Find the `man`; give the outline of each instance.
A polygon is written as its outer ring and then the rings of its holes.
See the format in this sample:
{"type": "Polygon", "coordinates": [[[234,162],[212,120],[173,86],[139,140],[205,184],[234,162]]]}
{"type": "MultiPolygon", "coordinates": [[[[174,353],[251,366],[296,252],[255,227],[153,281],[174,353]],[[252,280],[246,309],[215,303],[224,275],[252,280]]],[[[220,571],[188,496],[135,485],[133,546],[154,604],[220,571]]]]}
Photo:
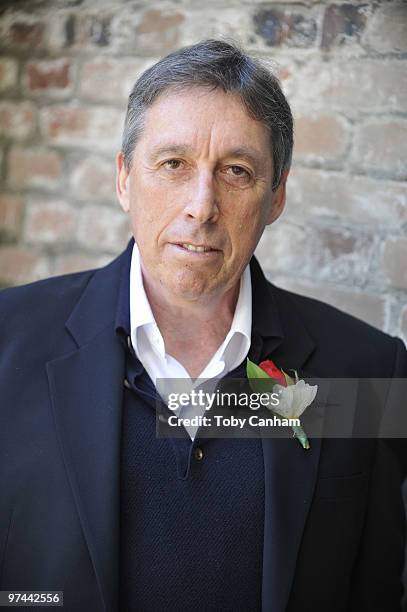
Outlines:
{"type": "Polygon", "coordinates": [[[195,431],[178,440],[156,437],[156,380],[163,378],[245,377],[246,356],[256,363],[269,358],[282,369],[297,369],[302,375],[341,378],[386,378],[407,376],[407,358],[402,343],[325,304],[281,290],[267,282],[253,254],[265,226],[273,223],[283,211],[293,141],[291,111],[275,77],[235,46],[211,40],[174,52],[143,73],[130,94],[122,150],[117,156],[117,192],[121,206],[129,215],[134,237],[123,254],[103,269],[73,274],[1,292],[1,339],[0,587],[4,590],[63,591],[65,611],[251,610],[279,611],[400,610],[404,520],[400,494],[400,471],[391,450],[379,439],[312,439],[309,451],[292,439],[204,439],[195,431]]]}

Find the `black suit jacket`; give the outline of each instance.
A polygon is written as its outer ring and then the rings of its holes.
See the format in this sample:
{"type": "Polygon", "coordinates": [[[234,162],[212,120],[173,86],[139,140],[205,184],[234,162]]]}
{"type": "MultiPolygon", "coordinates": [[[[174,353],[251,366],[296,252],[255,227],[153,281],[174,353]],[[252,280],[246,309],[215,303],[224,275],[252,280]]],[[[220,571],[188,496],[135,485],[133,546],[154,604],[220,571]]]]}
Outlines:
{"type": "MultiPolygon", "coordinates": [[[[65,612],[114,612],[118,610],[119,526],[119,465],[124,351],[113,329],[119,280],[125,259],[124,253],[104,268],[68,275],[0,292],[0,590],[63,590],[65,612]]],[[[262,439],[265,473],[265,512],[262,599],[262,612],[347,610],[391,612],[399,609],[403,555],[404,515],[400,493],[400,473],[393,453],[381,440],[311,439],[311,449],[305,452],[295,439],[262,439]]],[[[256,361],[270,357],[282,368],[295,368],[305,375],[355,378],[406,376],[406,352],[401,342],[323,303],[284,291],[267,282],[255,258],[251,262],[253,294],[253,334],[249,356],[256,361]]]]}

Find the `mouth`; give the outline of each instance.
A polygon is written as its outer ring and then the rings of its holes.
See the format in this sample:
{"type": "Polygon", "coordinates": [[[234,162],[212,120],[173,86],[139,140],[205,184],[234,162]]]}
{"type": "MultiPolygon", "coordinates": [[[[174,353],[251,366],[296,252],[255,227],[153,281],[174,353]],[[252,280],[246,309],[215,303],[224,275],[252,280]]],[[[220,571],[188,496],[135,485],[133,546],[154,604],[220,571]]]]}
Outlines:
{"type": "Polygon", "coordinates": [[[189,243],[181,243],[177,245],[189,251],[198,252],[200,252],[199,253],[212,251],[216,250],[209,246],[205,245],[196,245],[189,243]]]}
{"type": "Polygon", "coordinates": [[[221,251],[209,245],[203,244],[196,244],[185,242],[181,242],[177,243],[170,243],[170,246],[175,249],[177,253],[184,256],[198,258],[202,258],[206,259],[211,257],[218,256],[221,251]]]}

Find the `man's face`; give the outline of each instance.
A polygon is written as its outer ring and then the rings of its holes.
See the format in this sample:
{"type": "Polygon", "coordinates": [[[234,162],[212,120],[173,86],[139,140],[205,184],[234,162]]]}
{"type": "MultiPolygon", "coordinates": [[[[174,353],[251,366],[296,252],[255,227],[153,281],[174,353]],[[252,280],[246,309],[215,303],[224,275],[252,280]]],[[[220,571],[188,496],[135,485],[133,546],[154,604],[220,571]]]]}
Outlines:
{"type": "Polygon", "coordinates": [[[192,88],[179,92],[169,91],[158,98],[147,111],[144,130],[135,148],[130,173],[125,170],[122,153],[117,156],[118,177],[117,186],[119,200],[124,210],[130,213],[132,229],[141,254],[143,274],[146,280],[175,300],[210,299],[225,293],[236,285],[256,246],[266,225],[274,221],[282,211],[285,198],[285,179],[275,193],[272,192],[273,165],[268,132],[262,124],[250,117],[237,96],[218,90],[213,91],[203,88],[192,88]]]}

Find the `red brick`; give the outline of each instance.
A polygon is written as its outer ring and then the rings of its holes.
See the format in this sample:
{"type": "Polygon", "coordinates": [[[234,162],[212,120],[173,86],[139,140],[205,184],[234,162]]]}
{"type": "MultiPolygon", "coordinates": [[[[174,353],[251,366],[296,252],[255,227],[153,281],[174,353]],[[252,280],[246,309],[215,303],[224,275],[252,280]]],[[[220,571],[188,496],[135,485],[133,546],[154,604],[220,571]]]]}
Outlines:
{"type": "Polygon", "coordinates": [[[349,137],[348,123],[342,118],[336,115],[325,113],[314,115],[300,115],[295,118],[295,145],[294,154],[296,159],[308,161],[329,162],[341,159],[343,157],[348,145],[349,137]]]}
{"type": "Polygon", "coordinates": [[[4,57],[0,59],[0,91],[2,92],[10,89],[16,86],[17,80],[18,69],[16,60],[10,58],[6,58],[4,57]]]}
{"type": "Polygon", "coordinates": [[[45,22],[38,19],[37,17],[22,13],[14,12],[8,12],[3,18],[2,31],[3,29],[2,37],[4,42],[9,48],[18,49],[25,49],[30,50],[42,47],[45,41],[46,29],[45,22]]]}
{"type": "Polygon", "coordinates": [[[388,283],[395,288],[407,289],[407,238],[389,238],[385,243],[382,255],[382,264],[383,272],[388,283]]]}
{"type": "Polygon", "coordinates": [[[353,176],[342,173],[295,167],[291,171],[287,185],[287,215],[302,216],[324,218],[340,219],[364,225],[369,224],[397,228],[407,220],[407,192],[405,183],[386,180],[378,180],[365,176],[353,176]]]}
{"type": "MultiPolygon", "coordinates": [[[[110,44],[115,50],[130,56],[134,54],[144,57],[161,56],[185,44],[192,42],[190,28],[196,26],[200,28],[200,39],[202,35],[202,22],[195,12],[184,14],[179,6],[171,6],[161,7],[154,7],[139,8],[130,15],[127,7],[115,16],[110,32],[110,44]],[[193,18],[188,20],[188,16],[193,18]]],[[[209,31],[210,27],[205,19],[205,30],[209,31]]]]}
{"type": "Polygon", "coordinates": [[[307,283],[298,278],[280,276],[272,279],[277,285],[290,291],[297,293],[323,301],[368,323],[380,329],[385,329],[386,323],[386,301],[384,297],[379,295],[368,293],[359,289],[352,290],[344,287],[330,286],[325,283],[322,285],[315,283],[307,283]]]}
{"type": "Polygon", "coordinates": [[[71,104],[65,105],[51,106],[41,110],[41,131],[49,143],[66,146],[104,149],[119,149],[124,117],[124,111],[103,107],[86,108],[71,104]]]}
{"type": "MultiPolygon", "coordinates": [[[[66,50],[80,52],[109,50],[111,46],[112,24],[113,15],[117,12],[118,7],[113,7],[116,3],[110,3],[113,9],[102,7],[88,8],[84,5],[78,10],[73,8],[73,12],[63,11],[55,11],[48,16],[49,31],[47,43],[49,48],[52,52],[66,52],[66,50]]],[[[126,6],[125,11],[128,22],[129,20],[129,11],[126,6]]]]}
{"type": "Polygon", "coordinates": [[[339,5],[333,5],[326,7],[324,15],[322,30],[322,39],[321,46],[324,50],[328,50],[336,46],[342,46],[351,44],[359,41],[364,30],[367,18],[367,9],[366,5],[356,6],[346,3],[339,5]]]}
{"type": "Polygon", "coordinates": [[[102,255],[92,255],[84,253],[79,253],[78,252],[65,254],[59,255],[58,254],[54,261],[53,274],[65,274],[83,271],[100,267],[108,263],[111,259],[111,255],[104,256],[102,255]]]}
{"type": "Polygon", "coordinates": [[[163,33],[183,23],[184,19],[184,16],[175,12],[175,13],[153,8],[155,9],[149,9],[144,12],[142,21],[137,27],[136,31],[141,34],[163,33]]]}
{"type": "Polygon", "coordinates": [[[317,32],[317,26],[315,18],[308,10],[288,9],[261,8],[254,13],[253,20],[255,27],[255,33],[264,41],[265,45],[274,47],[284,45],[303,48],[313,46],[316,40],[317,32]]]}
{"type": "Polygon", "coordinates": [[[0,248],[0,283],[3,285],[16,285],[30,282],[50,276],[50,266],[46,255],[39,250],[21,245],[2,245],[0,248]]]}
{"type": "Polygon", "coordinates": [[[397,2],[391,2],[378,7],[369,22],[363,41],[367,48],[377,53],[403,52],[407,52],[407,16],[406,3],[402,1],[397,2]]]}
{"type": "Polygon", "coordinates": [[[0,196],[0,235],[4,235],[8,238],[16,238],[20,231],[23,209],[23,201],[21,197],[16,195],[6,193],[2,193],[0,196]]]}
{"type": "Polygon", "coordinates": [[[32,201],[27,203],[24,230],[24,237],[27,242],[34,243],[65,243],[73,240],[75,236],[78,212],[72,205],[62,201],[32,201]]]}
{"type": "Polygon", "coordinates": [[[31,61],[25,66],[24,77],[24,81],[25,89],[32,93],[70,93],[72,89],[72,73],[73,69],[70,60],[64,59],[57,59],[53,60],[45,60],[31,61]]]}
{"type": "Polygon", "coordinates": [[[131,235],[130,225],[128,216],[119,209],[119,204],[116,208],[99,205],[89,205],[81,209],[77,238],[80,244],[88,248],[100,249],[102,245],[104,251],[111,252],[118,252],[125,247],[125,245],[131,235]]]}
{"type": "MultiPolygon", "coordinates": [[[[265,49],[264,39],[254,35],[253,12],[247,2],[248,10],[237,10],[235,2],[224,2],[220,3],[215,0],[210,0],[205,3],[201,3],[201,7],[193,11],[185,11],[184,16],[185,20],[177,30],[178,42],[173,45],[171,49],[188,44],[194,43],[198,40],[205,38],[226,39],[238,41],[246,47],[262,54],[265,49]]],[[[158,49],[147,50],[139,49],[146,55],[153,55],[158,49]]],[[[148,35],[145,35],[145,42],[148,42],[148,35]]]]}
{"type": "Polygon", "coordinates": [[[29,102],[0,101],[0,136],[20,140],[28,138],[33,134],[35,128],[36,116],[35,107],[29,102]]]}
{"type": "Polygon", "coordinates": [[[185,15],[170,7],[164,9],[152,8],[147,9],[142,13],[141,18],[134,31],[137,43],[141,48],[155,52],[165,53],[176,48],[180,37],[181,32],[185,19],[185,15]]]}
{"type": "Polygon", "coordinates": [[[407,121],[399,119],[390,119],[386,120],[371,120],[357,126],[355,133],[355,142],[354,159],[356,164],[365,170],[374,171],[388,175],[395,178],[407,178],[407,121]]]}
{"type": "Polygon", "coordinates": [[[80,80],[79,91],[80,95],[86,99],[100,101],[113,101],[122,102],[126,101],[133,86],[138,78],[145,69],[153,63],[151,60],[144,60],[135,58],[134,60],[125,60],[110,58],[103,58],[85,62],[82,68],[80,80]]]}
{"type": "Polygon", "coordinates": [[[101,200],[99,199],[109,200],[112,202],[116,201],[115,188],[115,167],[113,158],[109,161],[103,158],[92,156],[80,161],[73,169],[71,173],[71,185],[73,193],[77,194],[81,198],[101,200]]]}
{"type": "Polygon", "coordinates": [[[8,172],[7,181],[10,185],[19,189],[30,187],[54,188],[58,186],[61,175],[62,166],[60,156],[55,152],[40,148],[25,148],[16,146],[10,150],[8,161],[8,172]]]}

